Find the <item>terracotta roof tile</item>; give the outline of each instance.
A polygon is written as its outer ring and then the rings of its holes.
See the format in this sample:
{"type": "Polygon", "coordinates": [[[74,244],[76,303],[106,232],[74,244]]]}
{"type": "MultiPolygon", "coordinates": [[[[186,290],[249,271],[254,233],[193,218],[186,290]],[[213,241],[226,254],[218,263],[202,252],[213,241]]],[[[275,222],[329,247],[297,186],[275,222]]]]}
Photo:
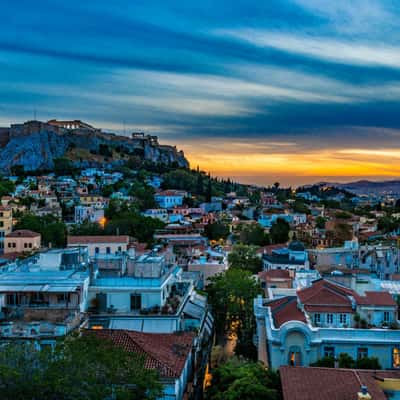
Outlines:
{"type": "Polygon", "coordinates": [[[178,378],[181,374],[189,354],[191,352],[194,334],[189,332],[168,334],[146,333],[135,331],[103,329],[101,330],[87,330],[83,332],[86,334],[92,334],[100,338],[112,340],[111,341],[116,345],[121,347],[128,352],[139,354],[145,356],[145,368],[157,370],[162,378],[178,378]]]}
{"type": "Polygon", "coordinates": [[[334,312],[340,309],[345,309],[345,312],[351,312],[353,308],[351,297],[358,303],[361,301],[361,297],[354,291],[350,289],[323,279],[320,279],[313,282],[312,286],[301,290],[297,292],[299,298],[305,309],[311,311],[311,308],[318,306],[318,311],[328,312],[329,311],[334,312]]]}
{"type": "Polygon", "coordinates": [[[286,322],[295,320],[300,321],[306,323],[306,319],[304,313],[298,309],[297,304],[297,298],[292,296],[286,297],[274,300],[267,304],[271,309],[272,315],[274,319],[274,325],[278,328],[286,322]]]}
{"type": "Polygon", "coordinates": [[[387,398],[383,391],[378,384],[377,379],[392,378],[400,379],[400,371],[376,371],[324,368],[308,367],[295,367],[281,366],[280,371],[284,400],[353,400],[357,399],[357,393],[360,391],[361,385],[366,385],[373,400],[386,400],[387,398]]]}
{"type": "Polygon", "coordinates": [[[397,307],[397,304],[389,292],[365,291],[365,295],[362,299],[363,304],[369,305],[380,306],[392,306],[397,307]]]}
{"type": "Polygon", "coordinates": [[[16,230],[6,235],[7,238],[16,238],[21,237],[28,238],[32,238],[40,236],[40,233],[35,232],[30,230],[22,229],[20,230],[16,230]]]}

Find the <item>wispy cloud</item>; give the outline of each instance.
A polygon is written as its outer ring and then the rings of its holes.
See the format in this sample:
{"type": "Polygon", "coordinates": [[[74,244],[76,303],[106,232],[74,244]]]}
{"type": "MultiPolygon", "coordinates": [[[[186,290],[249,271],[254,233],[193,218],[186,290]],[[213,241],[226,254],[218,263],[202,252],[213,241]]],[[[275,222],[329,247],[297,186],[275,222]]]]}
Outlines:
{"type": "Polygon", "coordinates": [[[273,48],[293,53],[338,63],[362,66],[381,66],[393,68],[400,68],[400,47],[387,45],[383,42],[367,43],[360,41],[344,40],[334,39],[324,36],[297,34],[282,32],[269,31],[254,29],[239,29],[237,30],[218,30],[215,34],[230,37],[248,42],[256,46],[273,48]]]}

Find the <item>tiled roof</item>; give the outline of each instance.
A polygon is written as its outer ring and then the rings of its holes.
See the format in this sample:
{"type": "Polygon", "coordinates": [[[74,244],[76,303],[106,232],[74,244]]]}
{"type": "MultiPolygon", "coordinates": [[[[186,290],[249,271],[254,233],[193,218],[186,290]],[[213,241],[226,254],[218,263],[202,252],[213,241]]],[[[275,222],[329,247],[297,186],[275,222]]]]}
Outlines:
{"type": "Polygon", "coordinates": [[[27,238],[32,238],[40,236],[40,233],[35,232],[30,230],[20,229],[22,230],[16,230],[6,235],[7,238],[16,238],[20,237],[27,238]]]}
{"type": "Polygon", "coordinates": [[[313,282],[312,286],[301,290],[297,292],[299,298],[304,307],[308,311],[312,311],[313,306],[314,311],[349,312],[352,312],[352,302],[350,297],[353,297],[359,304],[360,296],[352,290],[340,285],[338,285],[323,279],[320,279],[313,282]],[[318,306],[318,310],[315,309],[318,306]]]}
{"type": "Polygon", "coordinates": [[[271,309],[275,327],[279,328],[283,324],[286,322],[295,320],[296,321],[300,321],[306,323],[306,319],[304,313],[298,309],[297,304],[297,298],[293,296],[286,297],[274,300],[267,304],[271,309]]]}
{"type": "Polygon", "coordinates": [[[280,371],[284,400],[355,400],[362,385],[367,386],[369,394],[373,400],[387,400],[386,396],[380,387],[376,378],[380,379],[389,378],[400,378],[400,371],[375,371],[327,368],[305,367],[295,367],[281,366],[280,371]]]}
{"type": "Polygon", "coordinates": [[[362,304],[368,305],[379,306],[391,306],[396,307],[397,305],[390,293],[388,292],[366,291],[364,297],[362,297],[362,304]]]}
{"type": "Polygon", "coordinates": [[[276,279],[291,279],[290,274],[288,270],[282,270],[276,269],[278,270],[272,270],[259,272],[258,274],[259,278],[263,280],[276,279]]]}
{"type": "Polygon", "coordinates": [[[105,329],[100,330],[86,330],[84,334],[93,334],[99,338],[107,339],[111,340],[114,344],[121,347],[128,352],[139,354],[145,356],[145,369],[156,369],[162,378],[178,378],[181,374],[189,354],[191,352],[194,334],[189,332],[168,334],[146,333],[134,331],[105,329]]]}
{"type": "Polygon", "coordinates": [[[98,235],[100,236],[68,236],[67,240],[68,244],[76,245],[77,244],[82,244],[103,243],[128,243],[129,241],[129,236],[127,235],[114,235],[104,236],[98,235]]]}

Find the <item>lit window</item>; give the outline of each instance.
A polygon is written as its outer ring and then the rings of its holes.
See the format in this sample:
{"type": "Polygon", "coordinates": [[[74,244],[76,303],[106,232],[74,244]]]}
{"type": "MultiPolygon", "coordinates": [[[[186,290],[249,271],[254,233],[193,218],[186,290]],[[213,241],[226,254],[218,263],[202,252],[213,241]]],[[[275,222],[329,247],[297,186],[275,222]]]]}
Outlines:
{"type": "Polygon", "coordinates": [[[329,313],[328,315],[327,313],[327,322],[328,324],[332,324],[333,322],[333,314],[329,313]]]}
{"type": "Polygon", "coordinates": [[[396,347],[397,348],[393,348],[392,355],[393,362],[392,365],[393,368],[400,368],[400,348],[396,347]]]}

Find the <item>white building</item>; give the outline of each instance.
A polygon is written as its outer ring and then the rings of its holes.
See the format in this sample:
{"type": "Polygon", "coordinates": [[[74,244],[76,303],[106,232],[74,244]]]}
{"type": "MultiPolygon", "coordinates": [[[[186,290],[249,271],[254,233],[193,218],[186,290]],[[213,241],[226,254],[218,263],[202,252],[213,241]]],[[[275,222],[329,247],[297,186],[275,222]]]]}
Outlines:
{"type": "MultiPolygon", "coordinates": [[[[120,254],[128,251],[129,239],[129,235],[106,235],[102,236],[68,236],[67,241],[67,247],[75,247],[80,246],[87,247],[89,256],[94,258],[96,255],[107,254],[120,254]]],[[[131,251],[135,252],[133,249],[131,251]]]]}
{"type": "Polygon", "coordinates": [[[104,218],[104,209],[102,208],[98,208],[94,206],[90,206],[78,205],[80,206],[75,206],[75,215],[74,220],[76,224],[80,224],[84,222],[85,221],[101,223],[101,222],[104,218]]]}

